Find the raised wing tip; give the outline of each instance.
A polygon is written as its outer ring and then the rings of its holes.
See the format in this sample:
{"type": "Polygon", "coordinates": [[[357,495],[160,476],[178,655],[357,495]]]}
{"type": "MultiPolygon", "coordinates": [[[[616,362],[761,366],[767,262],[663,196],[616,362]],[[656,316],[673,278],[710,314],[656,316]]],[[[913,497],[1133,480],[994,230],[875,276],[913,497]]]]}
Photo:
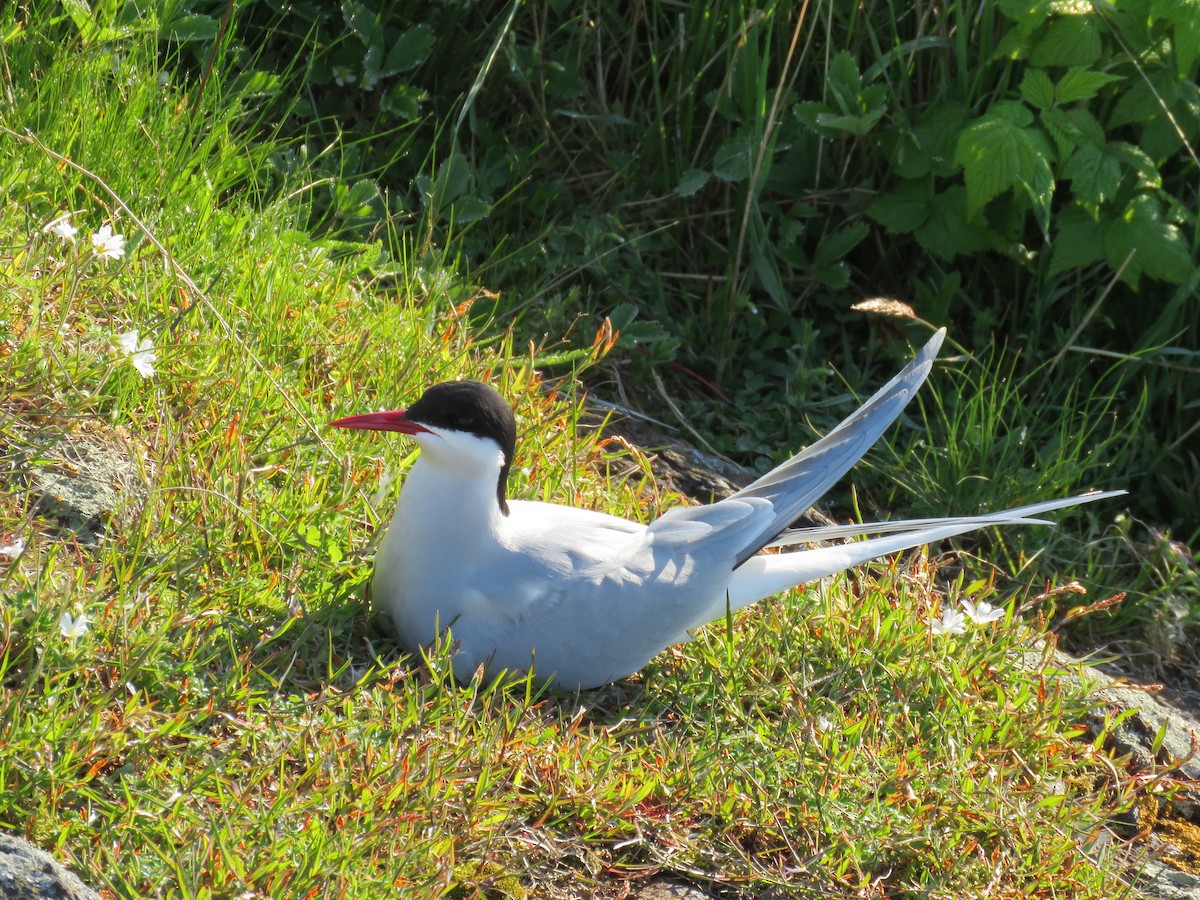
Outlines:
{"type": "Polygon", "coordinates": [[[944,326],[936,331],[919,353],[919,357],[932,359],[937,355],[942,345],[947,334],[947,329],[944,326]]]}

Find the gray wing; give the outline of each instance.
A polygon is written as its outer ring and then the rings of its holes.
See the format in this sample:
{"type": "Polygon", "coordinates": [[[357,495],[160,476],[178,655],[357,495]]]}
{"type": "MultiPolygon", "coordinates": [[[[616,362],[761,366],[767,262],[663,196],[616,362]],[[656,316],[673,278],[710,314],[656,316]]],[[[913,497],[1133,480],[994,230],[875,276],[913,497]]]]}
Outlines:
{"type": "Polygon", "coordinates": [[[904,369],[826,436],[723,502],[755,498],[770,501],[775,513],[748,541],[736,558],[735,568],[766,546],[817,500],[860,459],[899,415],[927,377],[945,336],[945,329],[940,329],[904,369]]]}

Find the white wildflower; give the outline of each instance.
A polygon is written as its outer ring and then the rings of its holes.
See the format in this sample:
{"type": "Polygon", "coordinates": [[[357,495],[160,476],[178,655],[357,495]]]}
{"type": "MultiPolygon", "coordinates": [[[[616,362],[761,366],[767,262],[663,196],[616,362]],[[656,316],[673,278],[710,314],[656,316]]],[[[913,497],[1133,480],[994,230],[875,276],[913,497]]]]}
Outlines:
{"type": "Polygon", "coordinates": [[[341,66],[334,66],[332,70],[332,74],[337,85],[342,86],[355,82],[358,76],[349,67],[341,66]]]}
{"type": "Polygon", "coordinates": [[[125,255],[125,237],[121,234],[114,234],[111,225],[107,224],[102,226],[98,232],[92,234],[91,239],[93,247],[99,257],[112,259],[119,259],[125,255]]]}
{"type": "Polygon", "coordinates": [[[949,606],[945,606],[942,611],[940,618],[929,617],[928,622],[933,635],[962,634],[966,632],[966,621],[962,614],[949,606]]]}
{"type": "Polygon", "coordinates": [[[988,601],[980,601],[977,605],[968,599],[964,599],[961,603],[968,619],[979,625],[985,625],[1003,618],[1005,614],[1005,609],[993,607],[988,601]]]}
{"type": "Polygon", "coordinates": [[[143,377],[147,378],[152,377],[155,373],[154,365],[157,359],[153,342],[149,337],[139,342],[139,332],[135,329],[117,336],[116,340],[119,348],[131,357],[132,364],[143,377]]]}
{"type": "Polygon", "coordinates": [[[380,80],[380,75],[374,71],[368,70],[364,70],[362,77],[361,89],[366,92],[372,92],[380,80]]]}
{"type": "Polygon", "coordinates": [[[88,632],[89,625],[87,612],[82,612],[77,616],[73,617],[69,612],[64,611],[58,623],[61,634],[73,643],[88,632]]]}
{"type": "Polygon", "coordinates": [[[43,233],[52,233],[62,239],[72,243],[74,242],[74,236],[79,230],[71,224],[70,219],[71,213],[67,213],[46,224],[42,229],[43,233]]]}
{"type": "Polygon", "coordinates": [[[0,557],[14,559],[19,556],[25,550],[26,544],[23,538],[19,536],[8,538],[7,542],[0,543],[0,557]]]}

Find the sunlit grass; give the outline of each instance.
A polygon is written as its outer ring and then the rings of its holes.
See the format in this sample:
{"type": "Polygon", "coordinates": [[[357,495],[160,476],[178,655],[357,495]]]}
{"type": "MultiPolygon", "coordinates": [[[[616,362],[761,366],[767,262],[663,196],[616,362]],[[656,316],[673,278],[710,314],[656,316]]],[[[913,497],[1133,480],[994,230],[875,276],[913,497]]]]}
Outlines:
{"type": "Polygon", "coordinates": [[[209,101],[196,112],[175,87],[160,85],[149,46],[129,42],[119,79],[97,49],[51,49],[30,39],[6,49],[9,67],[40,71],[4,114],[0,174],[8,191],[0,220],[0,270],[5,284],[0,379],[10,390],[0,409],[0,534],[23,540],[24,550],[0,562],[0,823],[71,862],[89,882],[119,897],[553,896],[636,880],[653,871],[717,884],[851,895],[1113,897],[1121,888],[1111,866],[1088,853],[1106,814],[1126,801],[1089,744],[1076,742],[1087,701],[1020,659],[1038,643],[1041,620],[1017,617],[960,635],[932,636],[927,619],[963,596],[995,599],[985,585],[947,579],[922,555],[830,581],[703,630],[694,643],[662,653],[638,678],[573,697],[544,692],[532,678],[454,685],[444,647],[415,660],[372,630],[366,595],[371,546],[414,449],[401,441],[325,432],[320,424],[342,414],[404,404],[431,381],[485,377],[515,402],[521,435],[512,491],[647,519],[680,499],[650,490],[642,460],[578,427],[580,408],[544,389],[537,350],[514,347],[501,328],[485,341],[466,322],[477,289],[456,275],[448,252],[398,230],[377,247],[351,247],[309,235],[303,168],[266,185],[268,150],[238,135],[239,109],[209,101]],[[71,468],[55,452],[86,439],[126,459],[132,485],[95,544],[81,543],[38,505],[31,475],[46,467],[71,468]],[[147,378],[115,340],[133,328],[155,343],[155,373],[147,378]],[[107,221],[127,239],[122,259],[97,259],[89,235],[107,221]],[[80,230],[73,243],[41,228],[69,209],[80,230]],[[121,211],[118,198],[142,218],[171,260],[121,211]],[[89,624],[64,635],[63,613],[89,624]]]}

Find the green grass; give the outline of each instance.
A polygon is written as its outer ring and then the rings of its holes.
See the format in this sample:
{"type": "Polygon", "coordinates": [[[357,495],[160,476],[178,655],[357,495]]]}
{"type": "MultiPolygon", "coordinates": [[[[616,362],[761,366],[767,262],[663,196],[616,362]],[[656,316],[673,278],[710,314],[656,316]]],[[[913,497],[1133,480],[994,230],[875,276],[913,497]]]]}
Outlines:
{"type": "Polygon", "coordinates": [[[480,334],[467,313],[488,296],[460,275],[454,253],[399,217],[369,245],[311,232],[322,177],[296,145],[263,133],[255,95],[215,81],[203,96],[170,80],[161,86],[154,43],[137,35],[122,40],[117,71],[105,47],[53,41],[38,23],[0,46],[13,97],[0,118],[0,264],[6,301],[0,322],[1,539],[25,541],[24,552],[0,565],[0,824],[50,849],[115,897],[565,896],[592,888],[617,890],[651,872],[757,890],[776,884],[799,896],[1121,896],[1113,860],[1091,847],[1106,817],[1131,799],[1093,745],[1075,741],[1088,702],[1046,675],[1046,662],[1016,666],[1046,626],[1037,613],[957,636],[933,637],[926,618],[962,596],[992,596],[985,584],[946,578],[921,554],[832,580],[704,630],[693,644],[663,652],[638,678],[576,697],[545,693],[527,677],[502,685],[452,684],[444,649],[415,660],[372,631],[365,595],[371,545],[414,449],[407,443],[323,431],[321,423],[348,412],[401,404],[429,383],[465,375],[489,379],[515,401],[521,434],[513,491],[647,519],[680,499],[652,491],[640,457],[577,428],[581,410],[540,384],[541,349],[517,346],[502,328],[480,334]],[[107,523],[101,543],[83,546],[36,506],[30,474],[51,467],[62,446],[86,440],[118,448],[145,489],[107,523]],[[155,343],[157,374],[143,379],[113,339],[132,328],[155,343]],[[87,236],[108,220],[127,238],[124,259],[98,260],[87,236]],[[68,210],[80,230],[71,244],[41,228],[68,210]],[[88,616],[87,632],[69,639],[58,626],[63,613],[88,616]]]}

